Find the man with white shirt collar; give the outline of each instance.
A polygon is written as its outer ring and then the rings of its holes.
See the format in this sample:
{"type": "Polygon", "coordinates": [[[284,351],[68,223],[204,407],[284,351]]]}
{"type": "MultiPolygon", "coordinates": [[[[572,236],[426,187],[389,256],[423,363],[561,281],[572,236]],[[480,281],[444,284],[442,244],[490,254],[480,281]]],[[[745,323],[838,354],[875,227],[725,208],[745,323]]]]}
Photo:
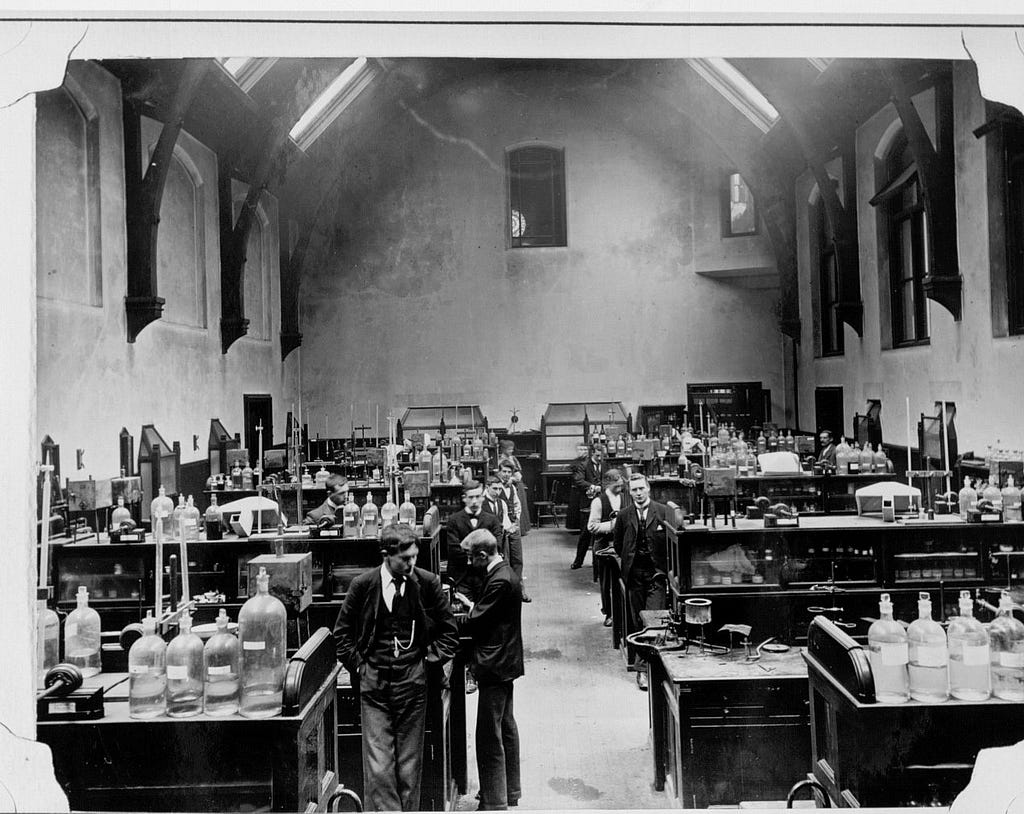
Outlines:
{"type": "MultiPolygon", "coordinates": [[[[664,610],[667,605],[667,554],[665,524],[670,512],[666,505],[651,500],[649,483],[643,474],[630,475],[628,487],[633,503],[619,512],[613,528],[613,546],[621,561],[621,575],[627,589],[629,612],[627,634],[642,629],[640,614],[641,610],[664,610]]],[[[637,664],[637,683],[641,690],[647,690],[646,665],[637,664]]]]}
{"type": "Polygon", "coordinates": [[[462,544],[467,535],[479,528],[484,528],[500,540],[503,534],[501,519],[483,508],[484,496],[483,486],[477,481],[469,480],[463,484],[462,491],[463,509],[451,515],[445,525],[445,549],[447,553],[446,577],[457,590],[474,600],[483,581],[482,576],[477,569],[471,567],[468,547],[462,544]]]}
{"type": "Polygon", "coordinates": [[[360,699],[365,806],[368,811],[419,810],[426,709],[427,666],[439,666],[453,657],[458,645],[458,628],[438,576],[415,566],[418,553],[417,536],[407,524],[397,524],[383,528],[381,539],[382,565],[358,575],[350,584],[334,629],[338,659],[349,671],[360,699]]]}
{"type": "Polygon", "coordinates": [[[516,486],[513,480],[514,470],[513,464],[508,461],[502,461],[498,467],[498,474],[502,489],[501,494],[507,516],[511,522],[512,526],[506,529],[506,547],[508,554],[507,558],[510,566],[523,583],[523,602],[528,603],[532,601],[526,592],[523,577],[523,567],[524,561],[522,539],[519,526],[519,520],[523,513],[523,509],[516,486]]]}
{"type": "Polygon", "coordinates": [[[600,494],[592,500],[587,524],[592,540],[594,569],[600,584],[601,610],[605,617],[604,626],[611,627],[611,594],[612,586],[607,571],[607,554],[613,551],[612,544],[614,523],[622,507],[623,477],[618,469],[610,469],[604,475],[602,481],[604,488],[600,494]]]}

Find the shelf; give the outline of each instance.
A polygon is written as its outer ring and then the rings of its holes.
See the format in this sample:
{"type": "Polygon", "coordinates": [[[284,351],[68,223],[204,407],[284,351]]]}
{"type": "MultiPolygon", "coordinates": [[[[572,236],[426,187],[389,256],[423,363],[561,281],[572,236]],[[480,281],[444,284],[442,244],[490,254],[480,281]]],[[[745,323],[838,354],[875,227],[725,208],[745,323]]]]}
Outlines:
{"type": "Polygon", "coordinates": [[[932,553],[910,552],[893,554],[895,559],[927,559],[946,558],[950,559],[957,558],[963,559],[976,558],[980,555],[979,552],[936,552],[932,553]]]}

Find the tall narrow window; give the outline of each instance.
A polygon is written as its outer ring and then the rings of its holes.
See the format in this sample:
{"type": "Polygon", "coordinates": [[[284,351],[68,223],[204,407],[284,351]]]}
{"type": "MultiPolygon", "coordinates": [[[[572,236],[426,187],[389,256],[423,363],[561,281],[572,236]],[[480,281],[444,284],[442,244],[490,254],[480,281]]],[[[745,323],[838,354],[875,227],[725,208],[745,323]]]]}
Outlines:
{"type": "Polygon", "coordinates": [[[837,307],[840,300],[840,286],[834,241],[828,225],[824,204],[820,202],[815,208],[818,255],[819,285],[819,315],[821,339],[821,352],[823,356],[842,355],[844,351],[844,337],[843,324],[838,316],[837,307]]]}
{"type": "Polygon", "coordinates": [[[733,172],[726,175],[726,188],[723,198],[723,237],[752,235],[757,233],[757,219],[753,196],[745,181],[739,173],[733,172]]]}
{"type": "Polygon", "coordinates": [[[545,147],[525,147],[508,151],[509,200],[508,228],[511,248],[566,245],[564,150],[545,147]]]}
{"type": "Polygon", "coordinates": [[[1024,134],[1006,132],[1006,189],[1007,201],[1006,214],[1007,278],[1008,330],[1010,334],[1024,334],[1024,134]]]}
{"type": "Polygon", "coordinates": [[[927,268],[926,218],[916,168],[905,137],[901,134],[888,153],[886,164],[888,182],[885,192],[885,210],[888,227],[889,281],[891,297],[891,314],[893,345],[903,345],[927,342],[929,334],[927,301],[922,288],[927,268]]]}

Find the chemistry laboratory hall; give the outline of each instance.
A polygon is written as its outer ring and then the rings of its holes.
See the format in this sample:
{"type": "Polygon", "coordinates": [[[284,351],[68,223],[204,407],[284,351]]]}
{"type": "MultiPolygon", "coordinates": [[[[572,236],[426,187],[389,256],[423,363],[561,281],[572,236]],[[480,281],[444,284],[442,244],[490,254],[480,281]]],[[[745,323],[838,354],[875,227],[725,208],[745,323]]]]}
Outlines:
{"type": "MultiPolygon", "coordinates": [[[[195,21],[189,47],[171,58],[156,39],[181,27],[96,20],[83,32],[37,26],[21,46],[36,87],[5,99],[0,118],[14,160],[3,174],[17,188],[4,334],[27,352],[3,354],[5,425],[25,428],[0,478],[11,541],[5,568],[7,674],[1,680],[0,797],[12,810],[222,812],[859,808],[892,811],[928,806],[957,813],[1024,810],[1024,422],[1024,71],[1019,48],[940,26],[920,49],[871,41],[856,58],[823,31],[814,51],[794,32],[792,53],[729,47],[719,33],[645,54],[624,28],[621,58],[582,44],[577,57],[536,56],[523,29],[479,31],[485,41],[507,35],[510,56],[469,55],[465,43],[415,49],[358,31],[297,46],[294,28],[243,46],[195,21]],[[29,48],[47,33],[63,52],[29,48]]],[[[786,28],[761,33],[784,48],[786,28]]]]}

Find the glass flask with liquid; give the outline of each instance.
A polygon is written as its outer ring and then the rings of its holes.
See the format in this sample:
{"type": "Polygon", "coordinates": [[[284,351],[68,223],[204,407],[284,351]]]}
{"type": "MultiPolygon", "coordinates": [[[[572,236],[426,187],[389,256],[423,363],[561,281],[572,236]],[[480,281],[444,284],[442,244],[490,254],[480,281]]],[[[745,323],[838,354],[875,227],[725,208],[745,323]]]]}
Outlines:
{"type": "Polygon", "coordinates": [[[404,500],[399,507],[399,522],[406,524],[415,529],[416,521],[416,508],[411,499],[408,490],[406,490],[404,500]]]}
{"type": "Polygon", "coordinates": [[[203,641],[191,630],[192,619],[187,611],[180,616],[178,634],[167,646],[166,656],[167,696],[167,715],[173,717],[188,717],[203,712],[203,641]]]}
{"type": "Polygon", "coordinates": [[[124,504],[124,497],[119,495],[117,499],[117,505],[111,513],[109,531],[115,531],[119,530],[122,523],[127,522],[135,525],[130,512],[124,504]]]}
{"type": "Polygon", "coordinates": [[[1001,491],[1004,522],[1022,522],[1021,491],[1015,484],[1013,475],[1007,475],[1007,485],[1001,491]]]}
{"type": "Polygon", "coordinates": [[[178,499],[178,503],[171,514],[171,520],[168,529],[170,535],[173,540],[179,540],[180,536],[184,529],[186,507],[184,495],[179,495],[178,499]]]}
{"type": "Polygon", "coordinates": [[[154,534],[162,534],[161,539],[166,539],[170,537],[171,533],[169,525],[174,506],[173,502],[166,494],[165,486],[160,486],[158,490],[158,495],[151,503],[151,518],[154,534]]]}
{"type": "Polygon", "coordinates": [[[908,636],[902,625],[893,619],[893,606],[888,593],[883,593],[880,597],[879,608],[880,618],[872,623],[868,631],[869,658],[874,682],[876,700],[882,703],[903,703],[909,700],[908,649],[908,636]]]}
{"type": "Polygon", "coordinates": [[[378,537],[379,523],[379,510],[373,500],[372,491],[367,490],[366,501],[361,510],[362,530],[361,537],[374,538],[378,537]]]}
{"type": "Polygon", "coordinates": [[[950,619],[947,632],[949,657],[949,689],[952,696],[961,700],[978,701],[987,699],[991,693],[989,636],[982,624],[973,615],[973,601],[969,591],[963,589],[959,594],[959,604],[960,615],[950,619]]]}
{"type": "Polygon", "coordinates": [[[158,717],[164,714],[166,709],[166,644],[163,639],[157,632],[157,621],[153,616],[152,611],[148,611],[142,622],[143,635],[132,644],[128,656],[129,688],[129,714],[131,718],[146,719],[158,717]]]}
{"type": "Polygon", "coordinates": [[[101,642],[101,627],[99,615],[95,609],[88,607],[88,589],[84,586],[79,586],[77,594],[77,607],[68,616],[65,622],[64,640],[65,648],[65,660],[79,668],[85,678],[99,674],[101,670],[100,650],[101,642]]]}
{"type": "Polygon", "coordinates": [[[223,538],[222,525],[223,514],[218,504],[216,495],[211,495],[211,502],[204,515],[204,521],[206,540],[220,540],[223,538]]]}
{"type": "Polygon", "coordinates": [[[976,508],[978,497],[976,490],[972,486],[971,477],[964,477],[964,485],[958,493],[959,513],[962,519],[967,519],[968,512],[976,508]]]}
{"type": "Polygon", "coordinates": [[[239,639],[241,647],[241,689],[240,712],[244,717],[257,718],[274,717],[282,712],[283,684],[287,661],[286,652],[286,610],[282,602],[268,593],[269,577],[262,566],[256,579],[257,591],[242,607],[239,613],[239,639]]]}
{"type": "Polygon", "coordinates": [[[40,599],[37,604],[37,687],[43,688],[46,672],[59,662],[60,622],[57,613],[48,607],[45,599],[40,599]]]}
{"type": "Polygon", "coordinates": [[[916,700],[929,703],[942,702],[948,700],[948,652],[946,634],[942,627],[932,619],[932,604],[928,592],[920,592],[918,604],[919,617],[911,623],[908,629],[909,655],[909,680],[911,697],[916,700]]]}
{"type": "Polygon", "coordinates": [[[390,490],[385,501],[380,510],[380,523],[382,528],[398,522],[399,512],[399,508],[392,500],[390,490]]]}
{"type": "Polygon", "coordinates": [[[1012,612],[1017,606],[1007,590],[999,595],[999,612],[988,628],[992,674],[992,694],[1007,701],[1024,701],[1024,624],[1012,612]]]}
{"type": "Polygon", "coordinates": [[[347,503],[343,507],[342,511],[343,525],[342,538],[356,538],[360,536],[360,510],[358,506],[355,502],[355,496],[349,491],[347,503]]]}
{"type": "Polygon", "coordinates": [[[185,510],[183,514],[183,519],[186,541],[193,542],[198,542],[200,538],[201,515],[198,509],[194,504],[193,496],[189,495],[187,499],[185,510]]]}
{"type": "Polygon", "coordinates": [[[240,699],[240,644],[237,636],[228,630],[229,620],[223,607],[216,620],[217,631],[206,643],[203,650],[204,676],[204,707],[207,714],[213,716],[225,716],[238,712],[240,699]]]}

